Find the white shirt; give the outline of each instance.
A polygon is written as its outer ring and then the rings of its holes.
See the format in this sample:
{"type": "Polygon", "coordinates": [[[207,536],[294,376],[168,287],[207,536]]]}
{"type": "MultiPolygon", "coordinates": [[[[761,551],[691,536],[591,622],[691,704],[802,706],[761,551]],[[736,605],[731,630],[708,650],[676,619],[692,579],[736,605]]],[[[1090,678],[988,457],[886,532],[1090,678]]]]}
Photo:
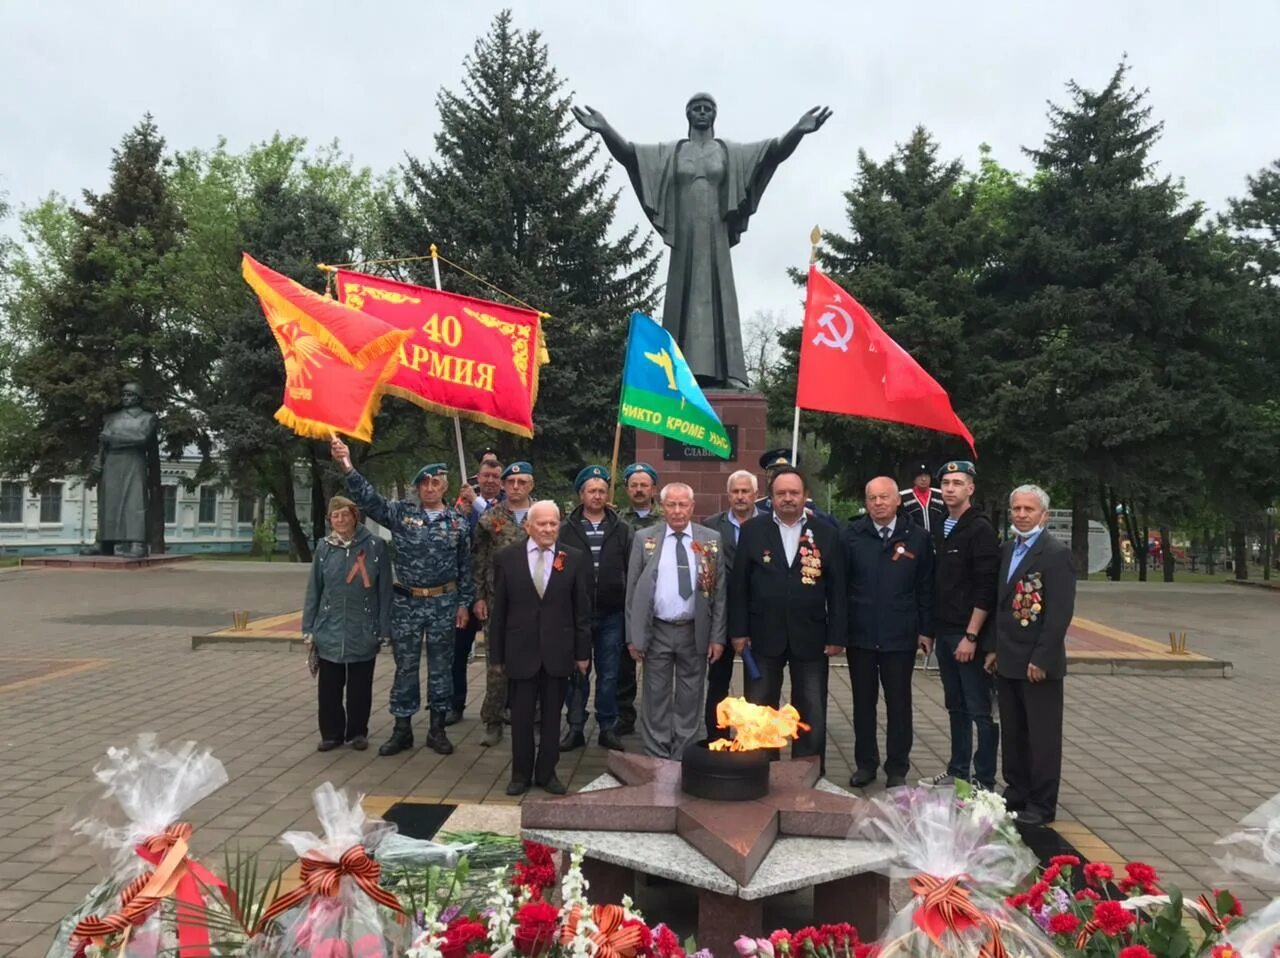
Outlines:
{"type": "Polygon", "coordinates": [[[697,565],[690,528],[684,530],[681,541],[688,555],[690,584],[694,587],[688,599],[680,597],[677,569],[676,546],[676,534],[669,526],[664,526],[665,532],[660,548],[653,606],[653,617],[670,622],[692,621],[694,615],[697,580],[697,565]]]}
{"type": "MultiPolygon", "coordinates": [[[[530,574],[537,588],[537,581],[536,564],[540,548],[531,537],[527,542],[527,556],[530,574]]],[[[553,567],[555,555],[554,547],[544,550],[542,581],[542,592],[545,592],[553,567]]]]}
{"type": "Polygon", "coordinates": [[[788,566],[793,564],[798,550],[805,519],[803,513],[794,524],[789,525],[782,521],[775,510],[773,514],[773,519],[780,532],[788,566]]]}

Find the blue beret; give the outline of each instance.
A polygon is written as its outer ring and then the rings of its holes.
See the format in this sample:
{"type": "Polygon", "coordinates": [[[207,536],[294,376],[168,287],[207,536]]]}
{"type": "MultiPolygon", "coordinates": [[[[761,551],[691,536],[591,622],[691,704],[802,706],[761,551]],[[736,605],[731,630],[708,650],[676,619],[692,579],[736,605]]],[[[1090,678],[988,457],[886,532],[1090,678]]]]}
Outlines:
{"type": "Polygon", "coordinates": [[[959,460],[954,461],[949,461],[939,468],[937,475],[939,479],[946,474],[955,473],[960,473],[965,474],[971,477],[976,477],[977,473],[975,464],[971,461],[959,460]]]}
{"type": "Polygon", "coordinates": [[[513,475],[528,475],[532,476],[533,470],[531,464],[526,461],[516,461],[507,466],[502,472],[501,477],[504,480],[513,475]]]}
{"type": "Polygon", "coordinates": [[[423,466],[418,472],[413,481],[413,485],[417,485],[425,479],[431,477],[447,477],[448,469],[446,463],[434,463],[423,466]]]}
{"type": "Polygon", "coordinates": [[[591,465],[583,468],[577,475],[574,481],[574,486],[575,490],[580,492],[584,484],[588,481],[594,479],[600,479],[608,483],[610,476],[609,471],[604,467],[597,465],[591,465]]]}
{"type": "Polygon", "coordinates": [[[658,482],[658,476],[654,468],[646,462],[636,462],[626,467],[623,473],[623,481],[626,482],[632,476],[638,472],[643,472],[647,474],[655,484],[658,482]]]}

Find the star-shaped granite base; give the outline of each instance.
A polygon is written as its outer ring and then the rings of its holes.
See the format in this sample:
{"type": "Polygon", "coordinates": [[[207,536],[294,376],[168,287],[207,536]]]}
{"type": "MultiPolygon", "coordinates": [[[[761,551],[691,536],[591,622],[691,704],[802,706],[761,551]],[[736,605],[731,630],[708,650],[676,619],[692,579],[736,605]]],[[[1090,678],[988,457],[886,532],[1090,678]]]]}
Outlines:
{"type": "Polygon", "coordinates": [[[685,794],[680,788],[681,762],[610,751],[607,761],[608,772],[624,784],[565,796],[527,798],[522,807],[521,824],[525,828],[676,833],[741,885],[747,885],[779,835],[844,838],[853,834],[858,822],[871,808],[865,800],[815,789],[820,773],[817,757],[771,762],[769,792],[760,799],[745,801],[710,801],[685,794]]]}

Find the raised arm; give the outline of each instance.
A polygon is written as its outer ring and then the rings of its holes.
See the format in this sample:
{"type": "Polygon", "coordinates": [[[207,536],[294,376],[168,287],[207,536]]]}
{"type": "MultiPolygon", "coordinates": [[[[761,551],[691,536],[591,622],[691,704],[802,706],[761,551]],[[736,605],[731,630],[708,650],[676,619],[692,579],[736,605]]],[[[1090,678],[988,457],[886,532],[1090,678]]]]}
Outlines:
{"type": "Polygon", "coordinates": [[[334,436],[330,443],[331,456],[343,472],[346,486],[349,494],[361,512],[386,528],[390,529],[394,521],[391,504],[353,467],[348,446],[340,439],[334,436]]]}
{"type": "Polygon", "coordinates": [[[573,114],[579,123],[587,129],[600,135],[611,155],[626,167],[630,168],[635,162],[635,153],[632,144],[618,133],[601,113],[588,105],[572,107],[573,114]]]}
{"type": "Polygon", "coordinates": [[[769,150],[768,159],[775,165],[780,164],[792,155],[803,137],[818,130],[833,113],[829,107],[816,106],[805,112],[794,126],[783,136],[775,140],[769,150]]]}

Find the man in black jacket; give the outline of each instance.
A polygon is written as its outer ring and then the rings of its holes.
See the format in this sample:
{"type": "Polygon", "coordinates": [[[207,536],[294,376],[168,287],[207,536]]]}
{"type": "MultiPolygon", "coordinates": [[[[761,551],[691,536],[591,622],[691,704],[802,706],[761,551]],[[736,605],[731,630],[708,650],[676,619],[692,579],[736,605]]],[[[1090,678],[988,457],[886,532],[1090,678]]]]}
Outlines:
{"type": "Polygon", "coordinates": [[[927,463],[921,463],[915,466],[912,484],[909,488],[899,491],[902,498],[902,510],[908,519],[930,532],[945,518],[946,509],[940,490],[932,486],[933,472],[927,463]]]}
{"type": "MultiPolygon", "coordinates": [[[[581,502],[560,526],[560,542],[591,555],[593,571],[593,609],[591,625],[596,684],[595,705],[599,745],[612,750],[623,750],[623,743],[617,732],[618,714],[617,689],[619,662],[624,653],[624,615],[627,568],[633,534],[631,527],[606,505],[610,472],[600,465],[590,465],[581,470],[574,481],[581,502]]],[[[566,708],[567,728],[560,742],[561,752],[584,747],[590,676],[589,668],[585,674],[575,672],[571,677],[566,708]]]]}
{"type": "Polygon", "coordinates": [[[752,518],[741,529],[728,590],[728,636],[739,655],[749,646],[761,675],[746,680],[746,697],[753,703],[779,707],[784,666],[790,671],[791,703],[811,730],[802,733],[792,746],[792,757],[816,755],[825,759],[826,723],[829,656],[842,652],[846,643],[844,564],[838,534],[829,524],[806,513],[807,488],[803,475],[791,466],[777,470],[771,481],[772,515],[752,518]]]}
{"type": "Polygon", "coordinates": [[[861,788],[875,780],[880,762],[876,725],[879,687],[884,689],[887,718],[887,754],[884,766],[889,788],[905,785],[912,739],[912,674],[917,648],[928,654],[932,647],[933,567],[932,545],[924,528],[909,521],[900,510],[901,498],[893,479],[880,476],[866,485],[866,513],[842,531],[848,589],[849,660],[854,712],[855,770],[849,784],[861,788]]]}
{"type": "MultiPolygon", "coordinates": [[[[729,476],[726,486],[731,508],[707,518],[702,524],[719,533],[726,574],[731,577],[736,548],[742,525],[760,513],[756,505],[758,482],[754,474],[747,470],[737,470],[729,476]]],[[[719,703],[727,696],[731,685],[736,655],[730,643],[719,658],[708,667],[708,687],[705,708],[705,723],[708,740],[728,738],[728,730],[717,728],[716,711],[719,703]]]]}
{"type": "Polygon", "coordinates": [[[1010,809],[1018,812],[1019,824],[1042,826],[1055,820],[1060,778],[1066,660],[1065,637],[1074,613],[1076,581],[1069,548],[1044,529],[1050,502],[1047,493],[1035,485],[1018,486],[1010,496],[1010,513],[1016,536],[1002,545],[996,613],[996,649],[993,663],[998,701],[1003,732],[1003,772],[1006,783],[1005,800],[1010,809]]]}
{"type": "Polygon", "coordinates": [[[994,622],[989,618],[995,607],[1000,548],[993,527],[980,507],[972,503],[976,467],[971,461],[951,461],[939,469],[939,483],[947,510],[944,520],[933,524],[932,535],[935,558],[934,623],[937,659],[950,721],[951,756],[946,771],[920,781],[925,786],[951,786],[957,779],[976,782],[989,790],[995,787],[999,727],[993,720],[993,680],[984,667],[986,654],[995,650],[994,622]],[[973,748],[975,726],[978,746],[973,748]]]}
{"type": "Polygon", "coordinates": [[[578,550],[556,544],[561,519],[557,504],[548,500],[531,504],[524,524],[529,538],[502,547],[493,559],[493,589],[486,634],[491,645],[489,662],[504,667],[508,680],[512,725],[512,778],[505,792],[513,796],[527,792],[531,782],[556,795],[567,791],[555,773],[559,755],[559,725],[569,677],[575,670],[585,673],[590,663],[591,565],[589,556],[578,550]],[[541,729],[535,757],[534,726],[536,708],[541,707],[541,729]]]}

